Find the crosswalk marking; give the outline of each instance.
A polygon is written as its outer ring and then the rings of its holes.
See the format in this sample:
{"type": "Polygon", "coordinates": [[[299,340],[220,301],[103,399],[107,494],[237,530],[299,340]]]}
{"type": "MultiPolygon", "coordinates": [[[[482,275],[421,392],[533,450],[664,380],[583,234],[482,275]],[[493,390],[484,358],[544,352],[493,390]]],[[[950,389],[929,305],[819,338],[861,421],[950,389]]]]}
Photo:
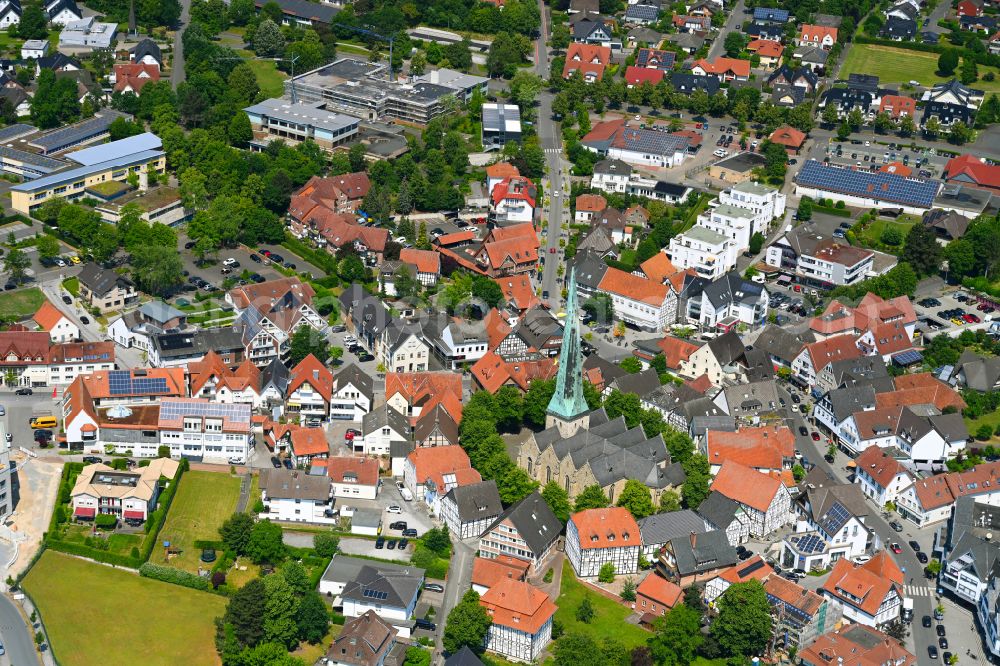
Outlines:
{"type": "Polygon", "coordinates": [[[562,149],[560,148],[548,148],[544,150],[544,152],[550,154],[560,154],[562,153],[562,149]]]}
{"type": "Polygon", "coordinates": [[[911,597],[916,596],[924,596],[928,597],[933,596],[933,589],[927,586],[915,585],[905,585],[904,587],[906,595],[911,597]]]}

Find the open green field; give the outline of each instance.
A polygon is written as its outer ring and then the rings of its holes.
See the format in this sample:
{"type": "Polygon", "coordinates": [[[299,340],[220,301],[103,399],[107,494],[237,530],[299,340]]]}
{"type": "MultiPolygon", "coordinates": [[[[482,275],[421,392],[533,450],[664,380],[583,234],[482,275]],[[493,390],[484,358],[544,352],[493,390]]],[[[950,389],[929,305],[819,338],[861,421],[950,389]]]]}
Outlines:
{"type": "MultiPolygon", "coordinates": [[[[969,434],[974,436],[979,427],[983,425],[989,425],[996,433],[996,429],[1000,424],[1000,410],[993,412],[984,414],[977,419],[964,418],[969,434]]],[[[998,438],[994,435],[991,440],[985,441],[976,440],[974,446],[979,447],[984,447],[991,444],[996,445],[998,438]]]]}
{"type": "MultiPolygon", "coordinates": [[[[160,542],[168,541],[182,551],[179,555],[171,557],[169,565],[192,572],[197,572],[201,551],[193,546],[195,540],[219,540],[218,528],[236,509],[241,482],[240,478],[229,474],[201,471],[188,471],[183,476],[159,537],[160,542]]],[[[163,551],[155,547],[149,561],[163,565],[163,551]]]]}
{"type": "MultiPolygon", "coordinates": [[[[896,220],[884,218],[880,218],[870,223],[868,227],[858,236],[858,240],[866,247],[874,247],[881,244],[881,235],[887,227],[893,227],[899,231],[904,242],[909,231],[916,222],[914,219],[901,216],[896,220]]],[[[897,249],[901,250],[903,243],[901,242],[897,249]]]]}
{"type": "MultiPolygon", "coordinates": [[[[944,80],[936,74],[939,54],[871,44],[854,44],[849,48],[839,77],[846,79],[849,74],[854,73],[872,74],[880,77],[883,82],[905,83],[914,79],[927,87],[944,80]]],[[[976,81],[972,86],[989,92],[1000,92],[1000,77],[993,81],[976,81]]],[[[980,78],[991,71],[995,74],[1000,73],[996,68],[979,66],[978,70],[980,78]]]]}
{"type": "Polygon", "coordinates": [[[0,312],[7,316],[11,316],[21,319],[31,316],[39,309],[46,299],[41,290],[36,287],[31,287],[0,293],[0,312]]]}
{"type": "Polygon", "coordinates": [[[63,666],[96,666],[106,664],[138,664],[171,666],[175,664],[212,665],[219,663],[214,644],[214,618],[224,612],[226,601],[224,597],[140,577],[135,574],[88,562],[49,550],[45,552],[22,584],[38,607],[50,637],[54,653],[63,666]]]}
{"type": "MultiPolygon", "coordinates": [[[[280,97],[283,93],[283,82],[287,76],[282,72],[278,71],[276,62],[267,60],[248,60],[247,63],[254,72],[261,91],[269,97],[280,97]]],[[[244,50],[238,50],[239,55],[252,57],[254,53],[244,50]]]]}
{"type": "Polygon", "coordinates": [[[624,621],[632,613],[627,607],[593,592],[578,581],[567,558],[563,564],[560,593],[556,603],[558,609],[555,616],[564,626],[566,634],[573,633],[587,634],[600,643],[605,637],[612,637],[621,642],[628,649],[645,644],[651,634],[638,626],[624,621]],[[589,624],[576,620],[576,611],[585,596],[589,596],[596,615],[589,624]]]}

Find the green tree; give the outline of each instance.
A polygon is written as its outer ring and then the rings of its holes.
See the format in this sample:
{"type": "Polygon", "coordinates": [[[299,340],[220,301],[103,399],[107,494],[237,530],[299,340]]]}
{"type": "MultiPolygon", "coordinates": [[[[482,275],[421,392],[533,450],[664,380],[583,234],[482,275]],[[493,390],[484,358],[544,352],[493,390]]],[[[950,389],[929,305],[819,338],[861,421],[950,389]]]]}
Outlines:
{"type": "Polygon", "coordinates": [[[759,232],[755,232],[750,240],[749,247],[750,252],[755,255],[759,254],[766,240],[765,236],[759,232]]]}
{"type": "Polygon", "coordinates": [[[236,512],[226,519],[219,529],[219,533],[227,549],[241,555],[246,553],[254,523],[253,519],[248,514],[241,512],[236,512]]]}
{"type": "Polygon", "coordinates": [[[617,506],[627,508],[637,521],[654,513],[654,508],[652,502],[649,488],[640,481],[633,479],[628,479],[618,499],[617,506]]]}
{"type": "Polygon", "coordinates": [[[551,380],[533,380],[530,384],[523,401],[524,417],[527,424],[542,428],[545,424],[547,407],[555,391],[555,379],[551,380]]]}
{"type": "Polygon", "coordinates": [[[823,109],[821,116],[821,119],[824,124],[828,126],[833,126],[838,122],[839,118],[838,110],[834,104],[826,104],[823,109]]]}
{"type": "Polygon", "coordinates": [[[630,576],[623,581],[622,589],[619,596],[626,602],[633,602],[636,598],[636,584],[634,578],[630,576]]]}
{"type": "Polygon", "coordinates": [[[955,49],[947,49],[939,56],[938,63],[938,73],[944,77],[949,77],[954,73],[959,63],[959,52],[955,49]]]}
{"type": "Polygon", "coordinates": [[[309,578],[303,566],[296,561],[292,560],[285,563],[280,570],[280,574],[285,578],[295,595],[300,598],[311,590],[309,578]]]}
{"type": "Polygon", "coordinates": [[[285,557],[287,551],[282,539],[282,531],[281,527],[267,519],[254,523],[246,548],[246,553],[254,563],[278,563],[285,557]]]}
{"type": "Polygon", "coordinates": [[[8,276],[10,280],[18,284],[24,281],[27,271],[31,264],[29,257],[21,249],[15,248],[9,251],[4,259],[4,269],[8,272],[8,276]]]}
{"type": "Polygon", "coordinates": [[[60,245],[58,240],[53,236],[46,234],[40,234],[36,244],[36,248],[41,258],[46,259],[51,259],[58,255],[60,251],[60,245]]]}
{"type": "Polygon", "coordinates": [[[588,509],[597,508],[606,508],[609,504],[609,500],[599,485],[595,484],[586,487],[576,498],[574,510],[577,512],[588,509]]]}
{"type": "Polygon", "coordinates": [[[964,57],[962,63],[960,77],[961,82],[966,85],[969,85],[975,82],[979,77],[977,64],[975,59],[970,57],[964,57]]]}
{"type": "Polygon", "coordinates": [[[681,490],[682,498],[687,509],[696,510],[709,494],[710,477],[708,460],[701,454],[691,456],[687,462],[683,464],[686,476],[686,480],[681,490]]]}
{"type": "Polygon", "coordinates": [[[886,245],[895,246],[899,245],[903,240],[903,235],[895,226],[887,225],[883,230],[880,236],[880,241],[886,245]]]}
{"type": "Polygon", "coordinates": [[[467,39],[462,40],[464,41],[452,43],[444,47],[443,52],[452,67],[460,71],[467,71],[472,67],[471,42],[467,39]]]}
{"type": "Polygon", "coordinates": [[[581,308],[594,319],[598,323],[605,324],[613,321],[614,315],[613,304],[611,298],[607,293],[599,292],[587,299],[581,308]]]}
{"type": "Polygon", "coordinates": [[[148,293],[156,295],[163,295],[175,286],[183,282],[183,263],[175,248],[152,245],[141,247],[141,252],[132,253],[131,259],[132,271],[132,277],[142,290],[148,293]]]}
{"type": "Polygon", "coordinates": [[[908,114],[901,116],[897,127],[899,136],[904,138],[912,136],[916,128],[913,118],[908,114]]]}
{"type": "Polygon", "coordinates": [[[28,0],[24,5],[19,22],[16,27],[16,32],[18,37],[25,40],[46,40],[48,37],[48,18],[39,0],[28,0]]]}
{"type": "Polygon", "coordinates": [[[539,92],[543,89],[544,81],[530,70],[519,69],[512,78],[509,87],[512,98],[523,110],[532,106],[539,92]]]}
{"type": "Polygon", "coordinates": [[[941,263],[942,255],[941,245],[937,243],[935,232],[929,225],[921,224],[914,224],[907,235],[904,247],[900,255],[900,260],[909,264],[919,276],[935,275],[941,263]]]}
{"type": "Polygon", "coordinates": [[[799,220],[806,221],[810,220],[812,215],[813,205],[812,199],[808,197],[802,197],[797,210],[796,215],[799,220]]]}
{"type": "Polygon", "coordinates": [[[591,601],[589,594],[585,593],[584,598],[576,609],[575,616],[578,621],[588,624],[593,620],[596,614],[591,601]]]}
{"type": "Polygon", "coordinates": [[[613,583],[615,576],[615,568],[613,563],[609,562],[605,562],[601,567],[598,574],[598,581],[605,583],[613,583]]]}
{"type": "Polygon", "coordinates": [[[491,617],[479,602],[479,594],[472,590],[468,590],[457,605],[449,612],[442,639],[443,647],[449,654],[454,654],[464,646],[468,646],[474,653],[481,654],[483,650],[483,643],[489,627],[492,623],[491,617]]]}
{"type": "Polygon", "coordinates": [[[300,599],[296,620],[299,639],[315,645],[322,641],[329,630],[330,622],[330,615],[326,603],[317,591],[309,589],[300,599]]]}
{"type": "Polygon", "coordinates": [[[240,112],[236,112],[229,121],[227,129],[227,136],[231,145],[238,148],[245,148],[253,138],[253,130],[248,116],[244,113],[240,112]]]}
{"type": "Polygon", "coordinates": [[[765,159],[764,171],[768,178],[776,181],[780,180],[783,181],[786,173],[788,159],[786,150],[782,145],[765,140],[763,147],[763,152],[765,159]]]}
{"type": "Polygon", "coordinates": [[[232,627],[236,638],[242,646],[256,646],[264,637],[264,620],[266,605],[266,593],[263,582],[259,577],[251,580],[236,591],[227,606],[223,621],[232,627]]]}
{"type": "Polygon", "coordinates": [[[993,428],[988,424],[982,424],[977,430],[975,436],[977,440],[983,441],[987,441],[991,439],[993,435],[993,428]]]}
{"type": "Polygon", "coordinates": [[[302,325],[294,331],[290,340],[288,363],[290,368],[296,366],[309,355],[313,355],[322,364],[326,362],[329,357],[329,345],[324,336],[308,325],[302,325]]]}
{"type": "Polygon", "coordinates": [[[698,649],[704,641],[701,631],[701,613],[684,604],[678,604],[654,622],[654,634],[648,641],[655,663],[661,666],[686,666],[694,661],[698,649]]]}
{"type": "Polygon", "coordinates": [[[265,597],[264,630],[264,640],[268,642],[274,642],[284,646],[288,649],[292,649],[298,642],[298,627],[296,621],[299,606],[299,602],[286,579],[280,575],[270,575],[264,578],[265,597]]]}
{"type": "Polygon", "coordinates": [[[252,45],[257,55],[264,57],[276,57],[281,55],[285,47],[285,39],[280,29],[276,23],[269,18],[265,18],[259,24],[253,36],[252,45]]]}
{"type": "Polygon", "coordinates": [[[747,47],[747,40],[744,34],[735,30],[728,33],[724,40],[724,47],[727,55],[731,58],[736,58],[747,47]]]}
{"type": "Polygon", "coordinates": [[[404,664],[403,666],[431,666],[431,653],[426,649],[421,646],[412,646],[407,649],[404,664]]]}
{"type": "Polygon", "coordinates": [[[926,134],[932,137],[936,137],[941,131],[941,125],[937,116],[932,116],[931,118],[924,121],[924,130],[926,134]]]}
{"type": "Polygon", "coordinates": [[[642,363],[635,356],[630,356],[623,359],[619,364],[620,368],[630,374],[635,374],[641,372],[642,368],[642,363]]]}
{"type": "Polygon", "coordinates": [[[560,521],[565,524],[568,520],[570,513],[570,505],[568,495],[564,487],[554,480],[549,482],[542,488],[541,495],[546,503],[560,521]]]}
{"type": "Polygon", "coordinates": [[[771,637],[772,623],[769,604],[762,584],[756,580],[743,583],[736,583],[730,586],[718,601],[718,615],[712,625],[711,632],[726,655],[742,658],[748,655],[761,654],[766,651],[771,637]]]}
{"type": "Polygon", "coordinates": [[[320,533],[313,536],[313,543],[314,549],[317,555],[324,558],[332,558],[339,548],[339,537],[330,533],[320,533]]]}
{"type": "Polygon", "coordinates": [[[893,130],[895,126],[895,124],[890,116],[886,112],[882,112],[877,114],[874,121],[873,126],[876,132],[883,134],[887,133],[893,130]]]}

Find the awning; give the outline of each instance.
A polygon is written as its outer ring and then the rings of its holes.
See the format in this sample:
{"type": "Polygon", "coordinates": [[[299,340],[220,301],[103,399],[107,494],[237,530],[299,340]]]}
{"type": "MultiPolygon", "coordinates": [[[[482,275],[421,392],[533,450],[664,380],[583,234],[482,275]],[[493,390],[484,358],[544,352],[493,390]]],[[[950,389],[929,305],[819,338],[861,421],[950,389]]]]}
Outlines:
{"type": "Polygon", "coordinates": [[[96,514],[96,508],[90,507],[77,507],[74,512],[74,516],[79,517],[93,518],[96,514]]]}
{"type": "Polygon", "coordinates": [[[127,510],[123,512],[123,519],[132,519],[145,520],[145,516],[144,512],[140,511],[129,511],[127,510]]]}

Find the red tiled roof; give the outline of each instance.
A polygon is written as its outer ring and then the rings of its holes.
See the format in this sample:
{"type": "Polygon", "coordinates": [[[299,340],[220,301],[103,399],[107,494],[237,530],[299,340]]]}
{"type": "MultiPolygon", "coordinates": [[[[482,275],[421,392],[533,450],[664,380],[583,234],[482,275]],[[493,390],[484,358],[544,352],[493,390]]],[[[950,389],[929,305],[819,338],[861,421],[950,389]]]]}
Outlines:
{"type": "Polygon", "coordinates": [[[900,595],[904,579],[902,572],[884,549],[863,565],[857,565],[844,558],[837,561],[827,581],[822,589],[845,604],[860,609],[870,616],[874,616],[890,591],[895,587],[900,595]],[[845,594],[862,599],[860,603],[845,594]]]}
{"type": "Polygon", "coordinates": [[[609,508],[589,509],[577,512],[570,517],[570,521],[577,529],[580,549],[625,547],[641,545],[641,537],[638,525],[630,512],[622,507],[611,507],[609,508]]]}
{"type": "Polygon", "coordinates": [[[329,454],[330,448],[325,436],[325,431],[321,428],[310,428],[298,427],[291,430],[291,435],[290,437],[293,451],[296,456],[312,456],[316,455],[329,454]]]}
{"type": "Polygon", "coordinates": [[[724,75],[730,73],[735,76],[742,77],[748,77],[750,73],[750,62],[747,60],[741,60],[724,57],[718,57],[713,61],[709,61],[705,59],[696,60],[692,65],[692,70],[699,68],[705,71],[706,74],[724,75]]]}
{"type": "Polygon", "coordinates": [[[658,252],[653,256],[640,264],[640,268],[650,280],[657,282],[662,283],[670,276],[678,272],[678,270],[672,263],[666,253],[662,252],[658,252]]]}
{"type": "Polygon", "coordinates": [[[461,374],[452,372],[429,372],[395,373],[386,373],[386,401],[392,398],[399,393],[409,405],[426,410],[432,409],[441,403],[457,424],[461,420],[463,388],[461,374]]]}
{"type": "Polygon", "coordinates": [[[971,180],[975,184],[993,188],[1000,188],[1000,166],[988,165],[972,154],[965,154],[950,159],[946,165],[943,176],[947,180],[953,179],[962,174],[971,180]]]}
{"type": "Polygon", "coordinates": [[[525,274],[518,274],[505,277],[495,278],[494,281],[500,286],[505,301],[514,304],[518,310],[525,310],[529,309],[541,301],[537,296],[529,275],[525,274]]]}
{"type": "Polygon", "coordinates": [[[120,92],[129,89],[138,94],[147,83],[160,81],[160,70],[158,64],[133,63],[115,64],[114,69],[116,80],[113,90],[120,92]]]}
{"type": "Polygon", "coordinates": [[[350,456],[339,456],[329,458],[325,461],[328,475],[334,483],[351,483],[352,481],[344,481],[353,477],[353,482],[361,486],[374,486],[378,484],[379,478],[379,464],[376,459],[350,456]]]}
{"type": "Polygon", "coordinates": [[[909,476],[909,474],[904,466],[894,458],[886,454],[884,450],[877,446],[868,446],[856,459],[856,470],[862,470],[883,488],[887,488],[898,474],[909,476]]]}
{"type": "Polygon", "coordinates": [[[85,363],[93,363],[96,359],[104,362],[115,363],[115,343],[108,341],[101,342],[77,342],[54,344],[49,348],[48,360],[50,364],[85,363]]]}
{"type": "Polygon", "coordinates": [[[669,293],[669,288],[662,284],[621,270],[610,266],[606,271],[598,287],[602,291],[622,296],[638,302],[660,307],[666,299],[669,293]]]}
{"type": "Polygon", "coordinates": [[[795,438],[794,434],[789,427],[760,426],[762,427],[744,428],[734,432],[709,430],[706,435],[706,444],[709,464],[720,465],[729,460],[758,470],[782,470],[784,460],[794,457],[795,438]]]}
{"type": "Polygon", "coordinates": [[[815,43],[821,43],[825,37],[829,36],[835,44],[837,40],[838,32],[837,28],[832,27],[802,24],[800,34],[800,41],[815,43]]]}
{"type": "Polygon", "coordinates": [[[491,351],[478,360],[471,368],[471,373],[480,386],[491,393],[495,393],[502,387],[506,385],[513,385],[525,392],[529,387],[531,382],[537,379],[550,379],[555,376],[557,368],[557,360],[553,357],[546,357],[534,360],[506,361],[495,351],[491,351]]]}
{"type": "Polygon", "coordinates": [[[776,41],[763,39],[756,39],[749,42],[747,46],[747,51],[755,52],[762,57],[777,58],[783,54],[784,47],[781,43],[776,41]]]}
{"type": "Polygon", "coordinates": [[[537,195],[537,189],[531,180],[527,178],[519,176],[511,176],[504,179],[495,185],[491,194],[491,199],[494,206],[496,206],[506,199],[512,199],[525,201],[534,209],[537,195]]]}
{"type": "Polygon", "coordinates": [[[519,170],[513,165],[507,162],[499,162],[494,164],[487,166],[485,170],[488,177],[496,179],[502,179],[510,177],[519,176],[519,170]]]}
{"type": "Polygon", "coordinates": [[[509,579],[503,579],[481,596],[480,603],[487,611],[493,624],[507,627],[530,634],[535,634],[547,623],[557,610],[556,606],[546,594],[528,583],[509,579]]]}
{"type": "Polygon", "coordinates": [[[986,492],[995,492],[1000,485],[1000,462],[980,464],[964,472],[955,472],[936,475],[925,479],[917,480],[913,486],[922,508],[926,511],[950,504],[962,496],[980,494],[986,492]]]}
{"type": "Polygon", "coordinates": [[[800,148],[806,140],[806,135],[797,129],[789,126],[783,126],[778,128],[770,135],[769,140],[773,143],[777,143],[786,147],[796,149],[800,148]]]}
{"type": "Polygon", "coordinates": [[[814,369],[817,373],[828,364],[840,360],[857,358],[863,355],[851,336],[835,336],[827,339],[805,345],[805,350],[809,354],[814,369]]]}
{"type": "Polygon", "coordinates": [[[598,142],[602,142],[611,140],[619,130],[625,126],[625,118],[599,122],[581,139],[581,143],[598,142]]]}
{"type": "Polygon", "coordinates": [[[710,378],[707,373],[706,373],[693,380],[684,380],[684,384],[696,391],[704,395],[713,385],[710,378]]]}
{"type": "Polygon", "coordinates": [[[418,272],[439,275],[441,271],[440,256],[438,252],[413,248],[401,248],[399,260],[408,264],[415,265],[418,272]]]}
{"type": "Polygon", "coordinates": [[[673,608],[680,600],[683,594],[683,590],[676,584],[667,580],[655,572],[651,572],[636,588],[636,594],[640,596],[645,597],[668,609],[673,608]]]}
{"type": "Polygon", "coordinates": [[[630,85],[639,85],[646,83],[655,85],[663,81],[665,74],[664,70],[633,66],[627,68],[625,74],[625,80],[630,85]]]}
{"type": "Polygon", "coordinates": [[[666,366],[668,369],[677,370],[682,362],[687,361],[694,352],[701,348],[700,347],[686,340],[671,336],[667,336],[657,342],[657,346],[663,351],[666,361],[666,366]]]}
{"type": "Polygon", "coordinates": [[[475,239],[476,235],[472,230],[465,230],[443,235],[434,239],[434,243],[440,246],[445,246],[467,242],[475,239]]]}
{"type": "Polygon", "coordinates": [[[585,78],[589,75],[593,75],[598,80],[602,78],[605,69],[610,62],[611,54],[611,48],[593,44],[571,43],[567,50],[563,72],[563,78],[568,78],[575,71],[579,71],[585,78]]]}
{"type": "Polygon", "coordinates": [[[538,249],[537,240],[526,238],[511,238],[506,240],[484,243],[483,250],[490,264],[493,269],[500,269],[509,258],[513,261],[515,265],[532,264],[538,262],[538,249]]]}
{"type": "Polygon", "coordinates": [[[897,95],[886,95],[882,97],[879,108],[880,112],[887,112],[894,120],[904,113],[913,117],[916,110],[916,100],[909,97],[897,95]]]}
{"type": "Polygon", "coordinates": [[[821,664],[831,663],[846,666],[880,666],[891,663],[895,666],[917,666],[918,660],[895,640],[885,634],[862,624],[852,623],[820,636],[810,645],[799,653],[802,663],[821,664]]]}
{"type": "Polygon", "coordinates": [[[762,512],[766,512],[777,493],[782,489],[782,482],[778,479],[735,462],[729,461],[723,463],[711,486],[711,490],[716,490],[725,496],[739,503],[758,510],[762,512]]]}
{"type": "Polygon", "coordinates": [[[469,458],[465,451],[459,445],[427,447],[417,448],[406,457],[414,467],[417,484],[423,484],[429,480],[435,484],[439,494],[443,496],[450,488],[481,482],[482,478],[478,471],[472,468],[469,458]],[[454,475],[454,481],[444,479],[445,475],[454,475]]]}
{"type": "Polygon", "coordinates": [[[590,212],[599,213],[607,208],[607,201],[602,195],[596,194],[581,194],[576,198],[575,207],[577,212],[590,212]]]}
{"type": "Polygon", "coordinates": [[[9,331],[0,331],[0,367],[7,365],[22,365],[36,363],[41,364],[47,362],[50,343],[50,338],[48,333],[44,331],[33,332],[25,331],[9,331]]]}
{"type": "Polygon", "coordinates": [[[967,406],[961,395],[929,373],[918,373],[911,375],[903,375],[894,379],[895,391],[876,394],[876,407],[880,409],[921,404],[932,404],[941,410],[953,405],[959,412],[967,406]]]}
{"type": "Polygon", "coordinates": [[[754,556],[720,572],[719,577],[732,584],[746,582],[750,580],[755,580],[762,581],[773,573],[773,569],[766,563],[760,555],[754,555],[754,556]]]}
{"type": "Polygon", "coordinates": [[[42,330],[50,331],[66,316],[47,299],[33,316],[32,319],[42,330]]]}
{"type": "Polygon", "coordinates": [[[332,372],[321,363],[313,354],[310,354],[290,371],[290,380],[286,391],[289,396],[302,386],[307,383],[329,403],[332,394],[333,380],[332,372]]]}
{"type": "Polygon", "coordinates": [[[791,606],[811,616],[820,608],[823,602],[823,598],[815,592],[804,588],[795,583],[780,576],[768,576],[764,584],[765,592],[791,606]]]}
{"type": "Polygon", "coordinates": [[[529,562],[507,555],[501,555],[494,559],[476,557],[473,561],[473,566],[471,582],[475,585],[491,588],[503,579],[508,578],[516,580],[524,580],[530,566],[529,562]]]}

